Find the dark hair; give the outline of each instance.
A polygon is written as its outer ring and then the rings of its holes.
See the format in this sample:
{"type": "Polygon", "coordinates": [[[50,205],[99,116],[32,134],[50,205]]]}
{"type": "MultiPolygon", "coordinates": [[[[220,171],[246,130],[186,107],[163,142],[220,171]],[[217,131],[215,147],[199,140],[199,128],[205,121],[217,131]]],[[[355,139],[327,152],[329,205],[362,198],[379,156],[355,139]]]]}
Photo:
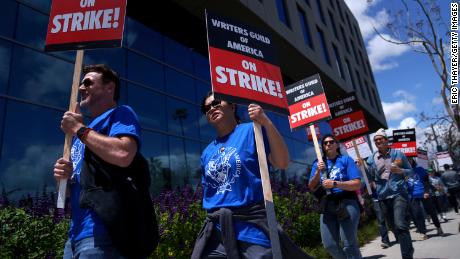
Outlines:
{"type": "Polygon", "coordinates": [[[120,94],[120,80],[118,74],[108,66],[105,64],[96,64],[94,65],[88,65],[83,68],[83,74],[86,75],[87,73],[94,72],[101,74],[101,79],[104,84],[109,84],[107,83],[113,82],[115,85],[114,94],[113,98],[116,102],[119,100],[120,94]]]}
{"type": "MultiPolygon", "coordinates": [[[[332,138],[335,142],[335,143],[339,144],[339,143],[339,142],[336,138],[336,137],[331,134],[327,134],[325,135],[324,135],[321,141],[321,148],[324,155],[326,155],[326,153],[324,147],[324,142],[326,138],[332,138]]],[[[338,145],[337,149],[337,153],[340,155],[341,155],[340,148],[340,146],[338,145]]]]}
{"type": "MultiPolygon", "coordinates": [[[[209,91],[202,100],[201,103],[200,109],[203,115],[206,115],[205,106],[206,100],[215,93],[211,92],[213,91],[209,91]]],[[[235,104],[234,116],[238,124],[241,122],[239,116],[237,114],[237,107],[235,104]]],[[[234,104],[228,101],[222,100],[224,101],[230,105],[234,104]]]]}
{"type": "Polygon", "coordinates": [[[445,170],[450,170],[451,168],[452,167],[448,164],[444,164],[443,166],[445,170]]]}

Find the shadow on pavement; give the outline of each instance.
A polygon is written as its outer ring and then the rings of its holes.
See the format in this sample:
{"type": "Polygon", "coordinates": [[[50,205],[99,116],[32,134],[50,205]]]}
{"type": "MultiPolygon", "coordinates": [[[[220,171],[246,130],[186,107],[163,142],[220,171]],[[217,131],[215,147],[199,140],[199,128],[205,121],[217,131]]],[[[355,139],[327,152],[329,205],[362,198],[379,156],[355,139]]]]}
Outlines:
{"type": "Polygon", "coordinates": [[[380,254],[379,255],[375,255],[366,257],[361,257],[364,259],[377,259],[382,258],[387,256],[380,254]]]}
{"type": "MultiPolygon", "coordinates": [[[[447,237],[455,234],[449,233],[444,233],[441,235],[434,234],[430,234],[426,235],[429,237],[427,238],[439,237],[437,236],[443,237],[447,237]]],[[[424,239],[423,241],[425,241],[424,239]]]]}

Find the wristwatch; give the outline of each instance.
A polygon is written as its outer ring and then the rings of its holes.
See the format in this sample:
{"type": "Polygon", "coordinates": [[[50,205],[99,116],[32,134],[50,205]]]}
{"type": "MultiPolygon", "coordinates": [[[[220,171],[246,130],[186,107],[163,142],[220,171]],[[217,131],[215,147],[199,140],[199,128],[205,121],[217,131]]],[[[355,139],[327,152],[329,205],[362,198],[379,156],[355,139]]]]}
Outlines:
{"type": "Polygon", "coordinates": [[[333,183],[333,187],[336,188],[337,188],[337,181],[334,181],[333,183]]]}
{"type": "Polygon", "coordinates": [[[86,137],[88,135],[89,131],[93,130],[92,129],[85,126],[80,127],[77,131],[77,134],[76,134],[79,139],[83,141],[86,137]]]}

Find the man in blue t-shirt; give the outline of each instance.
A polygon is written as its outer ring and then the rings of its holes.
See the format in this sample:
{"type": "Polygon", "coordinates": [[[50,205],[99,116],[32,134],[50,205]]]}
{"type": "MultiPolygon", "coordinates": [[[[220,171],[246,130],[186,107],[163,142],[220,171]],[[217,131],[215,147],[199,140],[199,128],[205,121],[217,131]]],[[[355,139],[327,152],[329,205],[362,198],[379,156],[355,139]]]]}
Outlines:
{"type": "Polygon", "coordinates": [[[119,250],[114,246],[105,226],[94,210],[80,207],[80,195],[82,188],[80,175],[86,148],[106,162],[113,165],[124,168],[130,165],[140,147],[140,127],[137,116],[129,106],[117,106],[120,90],[120,81],[117,73],[105,65],[91,65],[84,68],[84,77],[79,87],[79,92],[81,96],[81,100],[75,112],[65,112],[61,122],[61,128],[64,133],[74,136],[71,151],[71,160],[59,158],[54,166],[54,175],[57,180],[70,179],[72,217],[68,240],[64,250],[64,258],[122,258],[119,250]],[[91,118],[90,124],[85,125],[80,111],[80,106],[88,111],[91,118]]]}

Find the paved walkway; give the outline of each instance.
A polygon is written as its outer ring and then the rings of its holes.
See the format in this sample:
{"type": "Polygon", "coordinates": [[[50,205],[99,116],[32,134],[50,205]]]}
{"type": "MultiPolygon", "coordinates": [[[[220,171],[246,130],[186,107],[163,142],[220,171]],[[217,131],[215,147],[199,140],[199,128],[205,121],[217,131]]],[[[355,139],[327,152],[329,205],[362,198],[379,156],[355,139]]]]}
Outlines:
{"type": "MultiPolygon", "coordinates": [[[[450,211],[447,215],[448,222],[441,221],[441,226],[444,232],[443,236],[436,236],[436,227],[432,224],[427,224],[428,235],[429,239],[422,241],[413,241],[414,250],[414,258],[423,259],[460,259],[460,215],[450,211]]],[[[400,247],[394,240],[394,236],[390,233],[390,240],[392,244],[391,248],[383,249],[380,246],[380,237],[372,241],[361,248],[363,258],[368,259],[390,258],[392,259],[397,258],[401,258],[400,247]]],[[[417,235],[415,232],[415,228],[411,228],[411,234],[413,240],[417,235]]]]}

